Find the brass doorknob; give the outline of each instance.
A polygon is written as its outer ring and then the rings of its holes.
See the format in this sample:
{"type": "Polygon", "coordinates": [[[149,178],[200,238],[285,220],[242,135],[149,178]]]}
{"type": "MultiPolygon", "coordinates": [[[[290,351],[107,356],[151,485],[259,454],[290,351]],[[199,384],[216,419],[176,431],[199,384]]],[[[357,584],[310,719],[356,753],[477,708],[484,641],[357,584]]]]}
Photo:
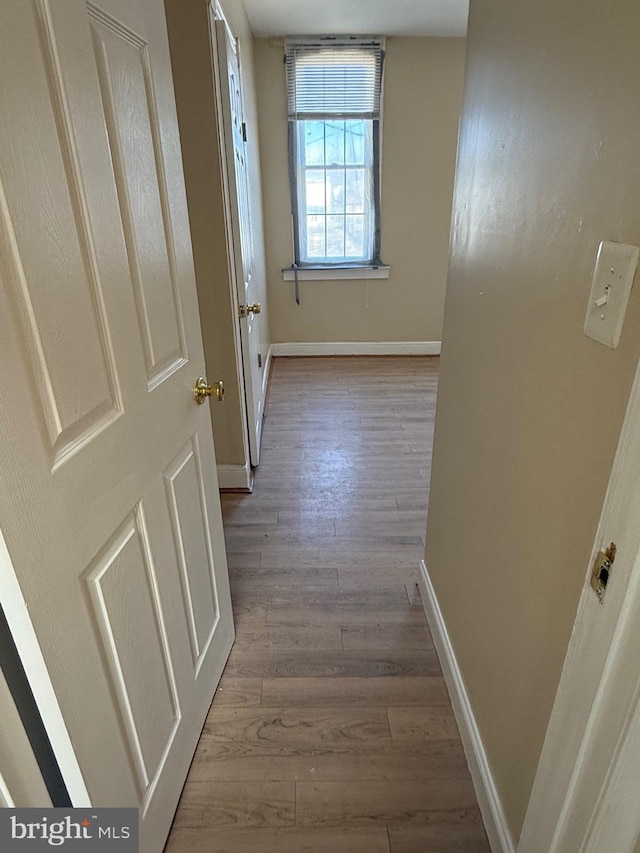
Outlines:
{"type": "Polygon", "coordinates": [[[257,314],[261,313],[261,303],[252,303],[254,304],[239,305],[239,314],[240,318],[246,318],[250,313],[257,314]]]}
{"type": "Polygon", "coordinates": [[[199,377],[196,381],[194,387],[194,395],[195,399],[198,404],[203,404],[206,398],[214,396],[218,401],[222,401],[224,397],[224,385],[222,380],[212,384],[213,385],[208,385],[204,377],[199,377]]]}

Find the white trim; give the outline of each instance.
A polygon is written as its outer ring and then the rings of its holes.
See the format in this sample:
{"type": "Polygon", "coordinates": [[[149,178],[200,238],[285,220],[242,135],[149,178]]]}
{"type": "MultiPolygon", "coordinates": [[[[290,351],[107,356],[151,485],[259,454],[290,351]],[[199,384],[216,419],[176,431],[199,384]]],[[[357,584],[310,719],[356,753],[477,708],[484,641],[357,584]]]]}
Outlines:
{"type": "Polygon", "coordinates": [[[217,465],[218,484],[220,489],[240,489],[252,491],[252,482],[250,465],[248,463],[244,465],[233,465],[221,464],[217,465]]]}
{"type": "Polygon", "coordinates": [[[209,8],[214,20],[221,20],[226,26],[232,43],[236,44],[236,38],[224,12],[219,0],[209,0],[209,8]]]}
{"type": "Polygon", "coordinates": [[[426,616],[431,630],[456,719],[460,732],[466,756],[490,845],[493,853],[515,853],[515,846],[507,823],[499,793],[497,789],[472,706],[447,628],[424,560],[421,560],[418,585],[426,616]]]}
{"type": "Polygon", "coordinates": [[[272,344],[271,353],[274,357],[279,356],[323,356],[346,355],[439,355],[441,350],[441,341],[364,342],[355,341],[357,342],[285,342],[272,344]]]}
{"type": "Polygon", "coordinates": [[[264,413],[264,406],[266,398],[267,389],[272,357],[273,357],[273,344],[270,344],[268,350],[266,358],[263,366],[262,387],[261,391],[263,406],[263,415],[264,413]]]}
{"type": "MultiPolygon", "coordinates": [[[[385,266],[373,267],[333,268],[311,269],[307,268],[299,269],[297,277],[299,281],[356,280],[390,279],[390,266],[385,266]]],[[[296,277],[295,272],[292,268],[284,268],[282,271],[283,281],[295,281],[296,277]]]]}
{"type": "Polygon", "coordinates": [[[4,538],[0,531],[0,598],[9,627],[55,756],[74,807],[88,807],[92,805],[46,665],[4,538]]]}
{"type": "Polygon", "coordinates": [[[640,831],[640,815],[637,808],[637,790],[638,768],[640,764],[640,704],[636,701],[625,737],[621,739],[610,775],[601,793],[585,843],[584,853],[599,853],[603,851],[634,850],[640,831]]]}
{"type": "Polygon", "coordinates": [[[15,802],[4,778],[0,772],[0,808],[16,808],[15,802]]]}

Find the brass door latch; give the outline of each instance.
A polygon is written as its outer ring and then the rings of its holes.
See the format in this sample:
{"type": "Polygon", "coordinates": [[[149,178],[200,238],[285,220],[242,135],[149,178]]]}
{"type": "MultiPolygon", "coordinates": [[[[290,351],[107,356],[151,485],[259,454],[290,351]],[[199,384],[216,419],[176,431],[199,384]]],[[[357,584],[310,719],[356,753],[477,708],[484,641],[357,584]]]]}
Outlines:
{"type": "Polygon", "coordinates": [[[605,592],[609,580],[616,554],[616,545],[612,542],[607,549],[599,551],[596,557],[591,574],[591,586],[602,604],[605,592]]]}
{"type": "Polygon", "coordinates": [[[250,313],[257,314],[261,313],[261,303],[253,303],[255,304],[239,305],[238,308],[238,312],[241,319],[248,317],[250,313]]]}
{"type": "Polygon", "coordinates": [[[209,386],[203,376],[196,380],[193,390],[195,401],[199,404],[203,404],[208,397],[215,397],[216,400],[220,402],[224,399],[224,385],[221,380],[209,386]]]}

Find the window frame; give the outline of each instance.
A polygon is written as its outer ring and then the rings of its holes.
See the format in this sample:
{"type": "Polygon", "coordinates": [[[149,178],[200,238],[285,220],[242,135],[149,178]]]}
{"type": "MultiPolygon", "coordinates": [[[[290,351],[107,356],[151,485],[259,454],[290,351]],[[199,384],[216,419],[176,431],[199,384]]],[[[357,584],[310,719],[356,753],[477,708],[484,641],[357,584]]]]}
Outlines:
{"type": "MultiPolygon", "coordinates": [[[[377,37],[327,37],[303,38],[299,37],[287,39],[285,57],[287,72],[288,114],[288,153],[294,252],[294,262],[291,269],[303,271],[341,270],[348,271],[387,269],[381,259],[380,195],[381,191],[381,130],[384,62],[384,40],[377,37]],[[335,262],[327,255],[316,260],[308,255],[302,256],[303,243],[301,229],[304,225],[301,218],[306,216],[306,211],[300,211],[300,199],[304,192],[300,185],[302,176],[299,167],[299,143],[300,123],[308,120],[325,121],[347,121],[354,119],[371,121],[371,166],[365,166],[371,177],[371,200],[369,214],[372,220],[371,235],[371,257],[352,259],[345,255],[336,257],[335,262]],[[331,50],[336,47],[370,48],[377,58],[379,79],[375,94],[379,107],[371,114],[347,114],[331,111],[309,114],[303,113],[299,114],[291,110],[291,91],[295,92],[295,80],[291,78],[295,71],[295,58],[291,61],[291,51],[301,45],[314,51],[331,50]]],[[[325,164],[317,167],[326,171],[329,167],[325,164]]],[[[330,215],[325,206],[324,217],[330,215]]],[[[345,169],[349,166],[344,164],[341,168],[345,169]]]]}

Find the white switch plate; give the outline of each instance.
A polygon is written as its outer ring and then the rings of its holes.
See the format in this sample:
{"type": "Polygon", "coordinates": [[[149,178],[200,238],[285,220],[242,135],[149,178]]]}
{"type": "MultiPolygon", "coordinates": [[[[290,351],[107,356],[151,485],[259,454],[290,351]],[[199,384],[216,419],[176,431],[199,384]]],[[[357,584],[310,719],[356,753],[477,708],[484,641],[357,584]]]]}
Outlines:
{"type": "Polygon", "coordinates": [[[602,344],[611,348],[616,348],[619,342],[624,319],[640,253],[639,247],[631,245],[603,241],[600,244],[594,271],[584,327],[584,334],[602,344]]]}

